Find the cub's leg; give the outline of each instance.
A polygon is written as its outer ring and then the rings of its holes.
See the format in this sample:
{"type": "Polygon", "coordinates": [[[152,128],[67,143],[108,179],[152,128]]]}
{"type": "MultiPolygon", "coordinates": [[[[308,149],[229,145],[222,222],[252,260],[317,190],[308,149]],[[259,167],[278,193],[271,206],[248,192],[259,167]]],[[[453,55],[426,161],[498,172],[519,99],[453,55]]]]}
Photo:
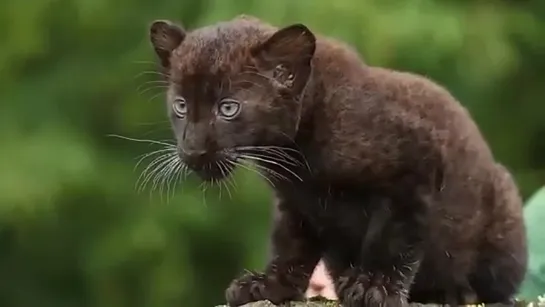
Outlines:
{"type": "MultiPolygon", "coordinates": [[[[407,306],[409,289],[418,270],[423,256],[423,248],[426,226],[427,203],[417,197],[405,197],[394,199],[388,204],[375,208],[370,216],[366,234],[361,244],[362,248],[355,257],[350,255],[341,254],[333,250],[327,251],[324,258],[333,276],[337,294],[343,306],[348,307],[377,306],[407,306]],[[356,260],[352,264],[350,259],[356,260]]],[[[338,250],[343,248],[339,246],[338,250]]]]}
{"type": "Polygon", "coordinates": [[[312,273],[321,257],[321,247],[317,238],[312,230],[297,211],[293,210],[296,206],[285,200],[278,200],[276,208],[271,240],[272,248],[272,255],[263,273],[249,272],[233,281],[226,291],[226,301],[231,306],[239,306],[251,302],[262,300],[268,300],[275,304],[280,304],[287,301],[298,300],[303,300],[312,273]]]}

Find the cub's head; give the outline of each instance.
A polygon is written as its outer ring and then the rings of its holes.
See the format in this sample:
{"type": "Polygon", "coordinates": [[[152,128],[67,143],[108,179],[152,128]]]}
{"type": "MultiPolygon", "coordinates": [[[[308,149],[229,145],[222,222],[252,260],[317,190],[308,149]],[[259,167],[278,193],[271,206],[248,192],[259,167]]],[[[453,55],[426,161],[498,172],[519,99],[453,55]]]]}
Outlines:
{"type": "Polygon", "coordinates": [[[178,145],[178,153],[182,161],[204,180],[221,179],[229,174],[239,159],[244,159],[246,151],[259,146],[280,146],[289,144],[296,134],[301,116],[301,98],[311,75],[311,63],[315,50],[315,37],[309,29],[300,23],[280,29],[276,29],[253,18],[243,17],[229,21],[189,31],[169,21],[154,21],[150,27],[150,39],[162,69],[168,79],[167,110],[178,145]]]}

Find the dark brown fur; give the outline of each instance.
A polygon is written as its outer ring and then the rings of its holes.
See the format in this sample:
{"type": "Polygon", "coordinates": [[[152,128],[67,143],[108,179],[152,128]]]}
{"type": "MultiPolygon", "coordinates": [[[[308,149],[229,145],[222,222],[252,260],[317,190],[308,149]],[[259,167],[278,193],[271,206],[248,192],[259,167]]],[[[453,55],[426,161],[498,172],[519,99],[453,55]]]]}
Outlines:
{"type": "Polygon", "coordinates": [[[238,162],[252,155],[274,188],[277,196],[272,234],[272,257],[263,273],[248,273],[233,281],[225,293],[228,303],[234,306],[264,299],[277,303],[302,298],[311,272],[322,257],[333,277],[337,293],[344,306],[404,305],[409,300],[440,303],[501,302],[511,300],[524,276],[527,261],[526,236],[521,211],[522,207],[516,186],[507,170],[496,162],[488,146],[467,111],[444,88],[421,76],[366,65],[350,47],[327,38],[317,37],[302,24],[279,29],[251,17],[240,18],[187,32],[169,22],[155,22],[151,28],[151,40],[170,83],[167,103],[182,160],[205,180],[224,178],[238,162]],[[219,114],[218,105],[224,97],[235,99],[241,107],[239,114],[230,120],[219,114]],[[172,107],[183,95],[185,113],[176,115],[172,107]],[[263,146],[257,153],[248,146],[263,146]]]}

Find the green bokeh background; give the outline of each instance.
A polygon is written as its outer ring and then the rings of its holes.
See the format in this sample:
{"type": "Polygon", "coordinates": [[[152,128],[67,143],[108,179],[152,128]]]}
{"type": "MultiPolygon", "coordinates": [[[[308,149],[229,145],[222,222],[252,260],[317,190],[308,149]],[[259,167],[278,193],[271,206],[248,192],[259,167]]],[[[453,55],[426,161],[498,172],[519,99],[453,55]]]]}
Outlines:
{"type": "MultiPolygon", "coordinates": [[[[237,173],[237,188],[230,191],[209,188],[204,194],[196,181],[183,182],[167,200],[166,192],[136,191],[135,184],[146,163],[134,169],[138,156],[158,147],[106,136],[112,134],[143,139],[168,140],[171,136],[166,118],[161,88],[153,87],[156,76],[146,73],[155,69],[154,56],[147,39],[147,27],[153,19],[173,19],[190,28],[230,18],[242,13],[255,15],[279,26],[301,21],[315,31],[342,39],[355,46],[369,63],[423,74],[448,87],[471,112],[489,141],[497,158],[512,171],[526,200],[545,182],[545,1],[395,0],[153,0],[0,0],[0,307],[172,307],[207,307],[223,302],[223,291],[230,280],[244,268],[258,268],[263,265],[269,227],[270,191],[259,177],[246,171],[237,173]]],[[[537,221],[529,230],[538,234],[545,230],[537,221]]]]}

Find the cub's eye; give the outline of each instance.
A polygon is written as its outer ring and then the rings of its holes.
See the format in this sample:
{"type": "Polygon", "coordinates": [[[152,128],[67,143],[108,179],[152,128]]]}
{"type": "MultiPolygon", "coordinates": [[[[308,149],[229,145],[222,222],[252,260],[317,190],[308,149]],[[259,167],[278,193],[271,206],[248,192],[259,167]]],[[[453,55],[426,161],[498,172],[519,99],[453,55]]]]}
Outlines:
{"type": "Polygon", "coordinates": [[[227,119],[231,119],[238,115],[240,111],[241,107],[240,103],[238,101],[231,99],[224,99],[220,102],[218,110],[221,116],[227,119]]]}
{"type": "Polygon", "coordinates": [[[173,109],[176,115],[177,116],[181,118],[185,116],[187,112],[187,105],[185,99],[181,97],[179,97],[175,99],[173,105],[173,109]]]}

